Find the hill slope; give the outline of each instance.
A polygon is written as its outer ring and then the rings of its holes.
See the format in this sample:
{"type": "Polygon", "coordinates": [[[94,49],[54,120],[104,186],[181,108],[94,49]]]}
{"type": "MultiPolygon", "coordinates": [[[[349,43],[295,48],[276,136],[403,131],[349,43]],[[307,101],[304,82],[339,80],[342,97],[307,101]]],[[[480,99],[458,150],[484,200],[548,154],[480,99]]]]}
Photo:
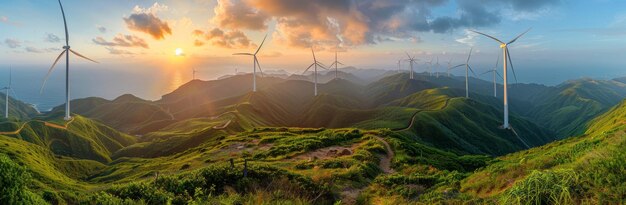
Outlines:
{"type": "Polygon", "coordinates": [[[528,201],[535,203],[548,204],[558,203],[567,204],[584,202],[597,204],[614,203],[621,203],[626,196],[625,174],[626,166],[626,135],[625,131],[626,125],[626,102],[622,101],[621,103],[602,115],[594,119],[584,135],[555,142],[528,150],[511,154],[501,157],[494,163],[473,174],[462,182],[462,191],[479,196],[496,198],[502,203],[516,203],[528,201]]]}

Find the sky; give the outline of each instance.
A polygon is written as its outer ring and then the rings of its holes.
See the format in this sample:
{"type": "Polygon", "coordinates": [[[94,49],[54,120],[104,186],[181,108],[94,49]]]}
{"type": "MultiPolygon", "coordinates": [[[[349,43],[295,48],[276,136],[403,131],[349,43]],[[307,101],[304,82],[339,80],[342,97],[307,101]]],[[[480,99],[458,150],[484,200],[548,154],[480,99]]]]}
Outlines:
{"type": "MultiPolygon", "coordinates": [[[[344,64],[364,69],[397,69],[397,61],[408,53],[421,60],[417,69],[424,69],[424,62],[438,58],[443,70],[449,60],[453,64],[463,63],[470,49],[474,51],[470,64],[479,74],[494,67],[501,51],[496,41],[471,33],[470,29],[484,32],[506,41],[531,28],[529,32],[509,47],[519,82],[554,85],[569,79],[588,77],[604,79],[626,76],[626,2],[615,0],[370,0],[120,0],[101,1],[92,0],[64,0],[71,49],[100,62],[96,65],[72,56],[72,69],[114,70],[118,73],[131,72],[159,73],[191,76],[191,68],[197,68],[200,78],[208,80],[237,71],[251,73],[252,61],[251,57],[231,55],[240,52],[254,52],[267,33],[267,39],[258,57],[263,70],[284,70],[299,74],[312,62],[311,49],[315,50],[319,60],[328,64],[333,61],[335,49],[344,64]]],[[[65,40],[62,17],[57,0],[0,0],[0,71],[10,65],[44,74],[60,52],[65,40]]],[[[61,72],[62,63],[54,72],[61,72]]],[[[463,70],[457,70],[454,74],[461,75],[463,70]]]]}

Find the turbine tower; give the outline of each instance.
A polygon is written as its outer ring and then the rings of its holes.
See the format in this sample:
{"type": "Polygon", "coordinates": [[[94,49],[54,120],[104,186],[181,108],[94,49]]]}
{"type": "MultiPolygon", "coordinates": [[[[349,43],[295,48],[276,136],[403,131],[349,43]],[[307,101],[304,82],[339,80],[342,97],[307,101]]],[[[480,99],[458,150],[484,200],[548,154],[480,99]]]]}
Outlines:
{"type": "Polygon", "coordinates": [[[431,75],[432,77],[432,63],[434,59],[433,57],[430,61],[424,63],[428,65],[428,71],[427,71],[430,77],[431,75]]]}
{"type": "Polygon", "coordinates": [[[447,63],[447,67],[448,65],[447,70],[447,77],[450,77],[450,71],[452,68],[451,63],[452,59],[450,59],[447,63]]]}
{"type": "Polygon", "coordinates": [[[400,73],[401,71],[401,62],[405,59],[400,58],[397,62],[398,66],[398,71],[396,72],[400,73]]]}
{"type": "Polygon", "coordinates": [[[491,72],[493,75],[493,91],[494,97],[497,97],[497,77],[495,76],[500,76],[498,77],[503,78],[497,71],[497,69],[499,61],[500,56],[498,56],[495,67],[492,68],[494,69],[485,72],[480,75],[483,75],[491,72]]]}
{"type": "Polygon", "coordinates": [[[457,68],[458,67],[465,66],[466,69],[465,74],[465,80],[466,94],[466,98],[469,98],[469,71],[471,71],[475,77],[476,75],[475,73],[469,64],[470,59],[473,48],[471,48],[467,59],[465,64],[461,64],[453,67],[451,69],[457,68]]]}
{"type": "Polygon", "coordinates": [[[318,74],[317,67],[319,66],[325,69],[326,69],[324,65],[318,61],[317,62],[316,57],[313,48],[311,48],[312,54],[313,54],[313,58],[314,62],[302,73],[305,74],[310,68],[314,67],[314,96],[317,96],[318,94],[317,83],[318,85],[318,74]]]}
{"type": "Polygon", "coordinates": [[[196,79],[195,75],[197,72],[198,71],[194,68],[192,68],[192,80],[195,80],[196,79]]]}
{"type": "Polygon", "coordinates": [[[408,53],[409,52],[405,52],[408,57],[407,61],[409,61],[410,65],[410,79],[414,79],[414,71],[413,67],[414,63],[418,60],[413,56],[412,58],[408,53]]]}
{"type": "Polygon", "coordinates": [[[9,78],[9,82],[7,87],[3,88],[4,91],[5,89],[5,118],[9,119],[8,118],[9,114],[9,99],[10,91],[12,91],[12,86],[11,88],[12,80],[12,76],[11,67],[10,69],[9,78]]]}
{"type": "Polygon", "coordinates": [[[68,121],[71,120],[70,111],[70,92],[69,69],[69,58],[70,52],[77,56],[92,62],[97,63],[98,62],[86,57],[71,49],[69,42],[69,34],[63,7],[61,1],[62,0],[58,0],[61,11],[63,17],[65,32],[65,46],[63,46],[63,50],[59,56],[56,59],[52,65],[49,69],[47,74],[44,79],[40,92],[43,92],[44,87],[49,76],[53,70],[55,66],[64,54],[66,58],[66,80],[65,78],[66,84],[65,83],[66,92],[66,102],[65,107],[66,105],[64,120],[68,121]]]}
{"type": "Polygon", "coordinates": [[[477,31],[469,30],[473,32],[485,36],[494,40],[499,43],[503,53],[503,89],[504,117],[504,121],[502,127],[504,129],[509,129],[510,127],[509,123],[508,106],[508,90],[507,83],[508,85],[507,72],[507,65],[509,64],[511,65],[511,69],[516,80],[517,80],[515,72],[513,66],[508,48],[508,45],[512,44],[518,39],[529,31],[530,31],[530,28],[524,32],[519,35],[512,40],[506,43],[494,37],[477,31]]]}
{"type": "Polygon", "coordinates": [[[232,55],[239,55],[252,56],[253,58],[253,92],[255,92],[257,91],[256,80],[256,69],[258,65],[261,74],[263,74],[260,64],[258,61],[257,55],[261,49],[267,37],[267,34],[266,34],[262,42],[258,48],[257,49],[255,53],[236,53],[232,55]]]}
{"type": "Polygon", "coordinates": [[[338,47],[336,47],[335,52],[335,61],[328,67],[332,68],[334,64],[335,68],[335,79],[338,78],[338,66],[339,64],[344,65],[344,64],[338,61],[338,56],[337,51],[338,53],[338,47]]]}

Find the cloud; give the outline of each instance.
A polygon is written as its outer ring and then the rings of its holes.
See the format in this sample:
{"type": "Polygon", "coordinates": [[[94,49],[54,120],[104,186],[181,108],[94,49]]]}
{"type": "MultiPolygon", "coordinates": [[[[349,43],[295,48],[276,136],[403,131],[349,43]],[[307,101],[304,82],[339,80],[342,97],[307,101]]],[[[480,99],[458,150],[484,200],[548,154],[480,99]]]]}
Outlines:
{"type": "Polygon", "coordinates": [[[57,36],[51,33],[48,33],[45,39],[44,40],[44,41],[53,43],[60,42],[61,39],[57,36]]]}
{"type": "MultiPolygon", "coordinates": [[[[250,39],[242,32],[238,30],[224,31],[218,28],[215,28],[209,31],[205,32],[199,30],[195,30],[192,32],[194,36],[200,37],[209,42],[213,45],[225,48],[245,48],[256,47],[256,45],[252,43],[250,39]]],[[[200,41],[201,40],[196,39],[195,45],[200,46],[204,45],[204,42],[200,41]]]]}
{"type": "Polygon", "coordinates": [[[48,48],[42,49],[30,46],[29,46],[25,48],[25,51],[32,53],[46,53],[55,51],[59,51],[62,49],[56,48],[48,48]]]}
{"type": "Polygon", "coordinates": [[[447,33],[461,28],[488,27],[500,23],[503,17],[503,10],[518,12],[529,14],[557,4],[560,0],[483,0],[479,3],[473,0],[456,0],[456,12],[449,15],[435,15],[431,10],[451,4],[446,0],[426,0],[422,1],[408,0],[318,0],[314,1],[306,0],[218,0],[214,11],[216,16],[211,20],[222,28],[228,28],[233,30],[246,29],[259,31],[267,29],[270,22],[275,22],[276,31],[273,36],[276,41],[293,47],[328,46],[333,47],[337,44],[348,47],[365,44],[374,44],[384,40],[403,39],[409,40],[420,32],[447,33]]]}
{"type": "Polygon", "coordinates": [[[476,37],[479,35],[475,33],[470,31],[471,30],[465,30],[465,36],[464,36],[461,38],[455,39],[455,41],[469,46],[472,47],[476,44],[476,37]]]}
{"type": "Polygon", "coordinates": [[[97,28],[99,32],[104,34],[105,33],[107,32],[107,28],[103,26],[97,26],[97,28]]]}
{"type": "Polygon", "coordinates": [[[162,5],[155,3],[152,7],[148,8],[142,8],[137,6],[133,9],[133,13],[128,17],[123,18],[128,28],[132,30],[146,33],[152,36],[154,39],[159,40],[164,39],[166,35],[171,35],[172,31],[167,22],[163,21],[155,15],[157,12],[167,10],[167,6],[162,5]]]}
{"type": "Polygon", "coordinates": [[[8,23],[9,22],[8,17],[4,16],[0,16],[0,22],[4,23],[8,23]]]}
{"type": "Polygon", "coordinates": [[[135,53],[125,50],[113,48],[114,47],[105,47],[108,51],[109,49],[109,54],[118,55],[134,55],[135,53]]]}
{"type": "Polygon", "coordinates": [[[111,47],[136,47],[149,48],[149,46],[144,39],[141,38],[134,35],[129,35],[117,34],[113,39],[112,41],[108,41],[105,39],[101,37],[97,37],[91,40],[96,44],[111,47]]]}
{"type": "Polygon", "coordinates": [[[258,10],[251,7],[247,6],[245,0],[217,0],[217,5],[214,10],[215,14],[216,14],[212,20],[215,23],[220,27],[225,28],[236,29],[240,29],[263,30],[267,28],[266,24],[270,17],[261,11],[258,10]]]}
{"type": "Polygon", "coordinates": [[[18,39],[13,39],[7,38],[6,40],[5,38],[4,44],[8,46],[10,48],[17,48],[21,46],[21,41],[17,40],[18,39]]]}

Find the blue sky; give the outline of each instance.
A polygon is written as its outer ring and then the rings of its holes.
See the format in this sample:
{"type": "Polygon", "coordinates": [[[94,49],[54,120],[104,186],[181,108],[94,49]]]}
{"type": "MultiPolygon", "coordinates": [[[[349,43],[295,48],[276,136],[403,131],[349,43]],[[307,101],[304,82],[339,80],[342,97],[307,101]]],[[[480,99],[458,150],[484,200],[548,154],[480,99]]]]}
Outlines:
{"type": "MultiPolygon", "coordinates": [[[[396,69],[395,62],[406,50],[424,61],[438,56],[442,62],[453,58],[453,64],[461,63],[472,45],[476,52],[472,60],[472,66],[481,72],[492,67],[500,51],[496,42],[470,33],[466,29],[475,29],[495,36],[507,41],[528,28],[533,29],[510,48],[520,82],[555,84],[568,79],[584,77],[607,78],[626,76],[626,37],[626,2],[605,0],[575,1],[471,0],[440,0],[418,1],[403,0],[381,1],[387,3],[406,4],[406,8],[397,11],[402,13],[393,18],[386,18],[381,10],[370,11],[360,10],[357,16],[344,15],[332,6],[350,6],[349,0],[345,4],[323,1],[302,1],[317,7],[316,14],[300,13],[296,5],[266,5],[271,1],[237,0],[202,1],[198,0],[158,1],[136,0],[96,1],[65,0],[64,4],[68,20],[72,48],[102,63],[95,66],[76,59],[76,65],[91,68],[154,70],[161,72],[198,67],[205,70],[204,78],[211,79],[229,73],[236,67],[243,71],[252,64],[248,58],[233,57],[231,53],[253,51],[266,32],[270,35],[262,51],[261,62],[266,70],[283,69],[296,73],[311,62],[309,46],[315,46],[323,60],[330,62],[333,56],[332,47],[340,41],[342,49],[340,57],[344,63],[361,68],[396,69]],[[135,14],[150,14],[170,29],[159,38],[149,31],[130,28],[128,20],[135,14]],[[139,43],[128,46],[113,43],[116,36],[130,36],[146,45],[139,43]],[[439,19],[452,19],[451,28],[441,31],[433,22],[439,19]],[[334,24],[338,24],[339,34],[327,33],[334,24]],[[175,48],[183,48],[185,56],[174,56],[175,48]],[[302,28],[290,27],[286,22],[311,26],[302,28]],[[224,33],[219,37],[209,34],[216,29],[224,33]],[[322,19],[321,21],[308,21],[310,17],[322,19]],[[257,16],[242,16],[251,11],[257,16]],[[105,41],[96,43],[98,37],[105,41]]],[[[62,21],[57,1],[51,0],[26,0],[14,1],[2,0],[0,9],[0,66],[19,65],[33,68],[33,72],[44,72],[60,51],[63,42],[57,42],[54,37],[63,38],[62,21]]],[[[375,5],[381,0],[365,0],[375,5]]]]}

